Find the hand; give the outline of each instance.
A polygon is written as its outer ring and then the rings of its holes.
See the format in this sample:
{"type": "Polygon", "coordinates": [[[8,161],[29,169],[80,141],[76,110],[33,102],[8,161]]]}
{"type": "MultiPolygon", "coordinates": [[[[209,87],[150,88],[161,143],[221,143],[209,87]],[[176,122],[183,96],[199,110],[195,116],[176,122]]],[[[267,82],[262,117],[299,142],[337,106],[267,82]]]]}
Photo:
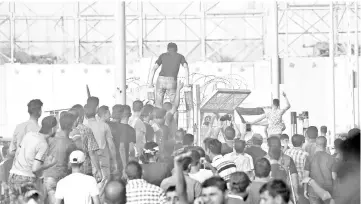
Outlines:
{"type": "Polygon", "coordinates": [[[309,199],[308,192],[306,191],[304,191],[304,197],[307,199],[309,199]]]}
{"type": "Polygon", "coordinates": [[[101,171],[96,171],[95,173],[94,171],[94,175],[95,177],[97,182],[100,182],[103,178],[101,171]]]}
{"type": "Polygon", "coordinates": [[[179,81],[177,86],[180,91],[184,86],[184,83],[180,81],[179,81]]]}
{"type": "Polygon", "coordinates": [[[191,157],[192,153],[190,151],[179,155],[174,158],[174,162],[179,165],[181,165],[184,158],[191,157]]]}
{"type": "Polygon", "coordinates": [[[306,177],[302,180],[302,184],[308,184],[308,182],[312,179],[310,177],[306,177]]]}
{"type": "Polygon", "coordinates": [[[285,92],[282,92],[282,94],[284,97],[288,97],[287,96],[285,92]]]}

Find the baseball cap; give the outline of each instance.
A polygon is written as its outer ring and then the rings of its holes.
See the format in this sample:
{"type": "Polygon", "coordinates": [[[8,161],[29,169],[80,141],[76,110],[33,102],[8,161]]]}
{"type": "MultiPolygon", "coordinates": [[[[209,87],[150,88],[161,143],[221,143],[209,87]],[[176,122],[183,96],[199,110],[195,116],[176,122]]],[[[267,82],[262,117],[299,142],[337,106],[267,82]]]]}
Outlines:
{"type": "Polygon", "coordinates": [[[84,162],[85,160],[85,155],[82,151],[78,150],[74,151],[70,154],[69,158],[70,162],[70,163],[75,164],[80,164],[84,162]]]}

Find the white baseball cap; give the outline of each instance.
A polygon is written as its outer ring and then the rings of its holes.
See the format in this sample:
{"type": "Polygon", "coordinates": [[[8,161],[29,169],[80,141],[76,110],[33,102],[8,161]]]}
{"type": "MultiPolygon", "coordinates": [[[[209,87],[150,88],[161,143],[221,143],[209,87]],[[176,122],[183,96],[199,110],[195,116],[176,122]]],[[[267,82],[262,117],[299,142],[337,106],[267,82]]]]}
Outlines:
{"type": "Polygon", "coordinates": [[[85,155],[82,151],[78,150],[74,151],[70,154],[69,158],[70,162],[70,163],[75,164],[80,164],[84,162],[85,160],[85,155]]]}

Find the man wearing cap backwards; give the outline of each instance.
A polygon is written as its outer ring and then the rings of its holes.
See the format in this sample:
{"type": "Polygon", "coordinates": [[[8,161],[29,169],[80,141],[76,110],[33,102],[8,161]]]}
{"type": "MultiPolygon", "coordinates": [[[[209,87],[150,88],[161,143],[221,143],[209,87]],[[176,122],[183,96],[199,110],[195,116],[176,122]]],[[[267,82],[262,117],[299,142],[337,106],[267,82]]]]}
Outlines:
{"type": "Polygon", "coordinates": [[[9,186],[10,202],[11,204],[16,202],[15,199],[20,194],[19,190],[21,186],[26,183],[35,183],[39,182],[39,177],[41,172],[55,165],[57,162],[55,157],[51,157],[45,158],[49,147],[48,143],[48,139],[54,136],[56,131],[57,121],[54,116],[46,116],[42,121],[42,125],[41,129],[37,132],[29,132],[23,137],[22,141],[18,147],[16,155],[14,159],[13,165],[10,171],[9,182],[8,181],[9,186]]]}
{"type": "Polygon", "coordinates": [[[188,86],[189,84],[189,71],[188,64],[186,61],[184,56],[178,53],[177,54],[178,49],[176,43],[169,43],[167,47],[167,52],[160,55],[155,64],[153,68],[150,70],[148,84],[150,89],[155,87],[153,81],[156,70],[162,65],[162,67],[157,80],[156,87],[156,106],[160,108],[162,107],[165,92],[168,92],[169,97],[172,104],[175,98],[177,87],[177,80],[179,69],[181,64],[185,69],[186,74],[186,78],[185,85],[188,86]]]}
{"type": "Polygon", "coordinates": [[[56,197],[56,204],[60,204],[64,202],[64,204],[100,204],[99,191],[97,187],[97,183],[94,177],[86,175],[81,173],[81,166],[85,160],[85,155],[82,151],[76,150],[71,153],[69,157],[69,161],[71,165],[72,170],[72,174],[69,175],[59,181],[56,188],[55,199],[56,197]]]}

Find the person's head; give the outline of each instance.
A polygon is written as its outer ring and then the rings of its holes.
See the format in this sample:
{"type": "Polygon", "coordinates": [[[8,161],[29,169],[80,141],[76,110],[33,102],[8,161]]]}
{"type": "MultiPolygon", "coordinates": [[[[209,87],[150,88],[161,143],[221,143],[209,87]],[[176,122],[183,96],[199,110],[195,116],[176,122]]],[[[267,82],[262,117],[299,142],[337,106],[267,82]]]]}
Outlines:
{"type": "Polygon", "coordinates": [[[28,108],[28,112],[30,116],[36,119],[39,119],[41,117],[42,113],[42,108],[43,104],[41,100],[37,99],[34,99],[32,100],[27,104],[28,108]]]}
{"type": "Polygon", "coordinates": [[[99,117],[101,120],[107,122],[105,121],[110,121],[111,115],[109,108],[109,107],[104,105],[104,106],[99,107],[98,112],[97,112],[99,117]]]}
{"type": "Polygon", "coordinates": [[[148,142],[144,145],[143,154],[144,158],[146,162],[155,161],[158,159],[159,153],[159,147],[157,143],[153,142],[148,142]]]}
{"type": "Polygon", "coordinates": [[[212,138],[208,137],[203,140],[203,141],[205,149],[205,151],[207,151],[209,146],[209,142],[214,139],[212,138]]]}
{"type": "Polygon", "coordinates": [[[121,119],[126,121],[127,122],[128,120],[132,115],[131,109],[129,105],[124,105],[123,104],[122,109],[121,119]]]}
{"type": "Polygon", "coordinates": [[[212,160],[215,156],[220,155],[221,155],[222,143],[216,139],[213,139],[209,141],[208,148],[206,152],[212,160]]]}
{"type": "Polygon", "coordinates": [[[289,136],[286,134],[281,134],[281,138],[280,136],[282,146],[285,146],[289,144],[289,136]]]}
{"type": "Polygon", "coordinates": [[[196,146],[194,149],[195,150],[199,152],[197,153],[199,153],[201,158],[205,158],[206,154],[203,148],[201,147],[196,146]]]}
{"type": "Polygon", "coordinates": [[[311,126],[307,129],[306,133],[308,138],[311,139],[316,139],[318,136],[318,131],[317,127],[313,126],[311,126]]]}
{"type": "Polygon", "coordinates": [[[250,178],[248,176],[245,172],[235,172],[230,175],[229,186],[232,193],[245,193],[247,189],[247,188],[251,182],[250,178]]]}
{"type": "Polygon", "coordinates": [[[140,115],[140,119],[144,121],[149,122],[151,119],[152,121],[152,114],[154,107],[154,106],[147,104],[142,108],[140,115]]]}
{"type": "Polygon", "coordinates": [[[175,134],[175,138],[176,142],[182,142],[183,144],[184,135],[185,137],[185,132],[183,130],[179,129],[180,130],[177,130],[175,134]]]}
{"type": "Polygon", "coordinates": [[[167,49],[168,52],[177,52],[178,50],[178,48],[176,44],[172,42],[168,44],[167,49]]]}
{"type": "Polygon", "coordinates": [[[86,104],[84,107],[84,112],[87,119],[95,118],[96,114],[96,108],[91,106],[91,105],[86,104]]]}
{"type": "Polygon", "coordinates": [[[354,128],[352,129],[348,132],[347,137],[361,136],[360,135],[360,129],[358,128],[354,128]]]}
{"type": "Polygon", "coordinates": [[[244,151],[246,147],[246,143],[245,141],[238,138],[236,140],[235,138],[234,145],[234,150],[237,151],[235,152],[240,154],[244,153],[244,151]]]}
{"type": "Polygon", "coordinates": [[[280,103],[279,99],[273,99],[272,106],[272,108],[279,108],[280,107],[280,103]]]}
{"type": "Polygon", "coordinates": [[[140,164],[138,162],[134,161],[130,161],[126,166],[125,172],[127,176],[128,181],[129,180],[140,179],[142,178],[142,168],[140,164]]]}
{"type": "Polygon", "coordinates": [[[166,191],[165,193],[166,197],[166,204],[178,204],[179,202],[179,198],[176,191],[176,187],[174,186],[170,186],[166,191]]]}
{"type": "Polygon", "coordinates": [[[59,124],[60,122],[60,127],[62,131],[65,131],[69,133],[74,129],[76,125],[76,121],[77,117],[70,112],[64,112],[60,115],[59,124]]]}
{"type": "Polygon", "coordinates": [[[194,142],[194,135],[188,133],[184,135],[183,139],[182,144],[186,146],[193,146],[194,142]]]}
{"type": "Polygon", "coordinates": [[[322,136],[325,136],[326,135],[328,130],[327,131],[327,126],[321,126],[320,128],[320,132],[322,136]]]}
{"type": "Polygon", "coordinates": [[[202,187],[202,193],[201,195],[204,202],[204,204],[224,204],[226,201],[226,197],[227,183],[222,178],[218,177],[211,177],[203,182],[202,187]]]}
{"type": "Polygon", "coordinates": [[[340,151],[340,147],[343,140],[339,138],[338,138],[334,140],[334,146],[336,153],[339,153],[340,151]]]}
{"type": "Polygon", "coordinates": [[[79,169],[82,164],[83,164],[85,160],[85,156],[84,152],[83,152],[79,150],[76,150],[72,152],[71,153],[69,157],[69,162],[71,165],[73,172],[75,169],[79,169]]]}
{"type": "Polygon", "coordinates": [[[281,141],[279,137],[275,136],[272,136],[267,139],[268,147],[275,146],[279,147],[280,149],[282,145],[281,146],[281,141]]]}
{"type": "Polygon", "coordinates": [[[271,169],[271,165],[268,159],[264,158],[259,158],[261,159],[256,160],[255,167],[255,176],[259,178],[268,178],[270,175],[271,169]]]}
{"type": "Polygon", "coordinates": [[[296,135],[292,136],[292,143],[293,147],[302,147],[303,143],[305,142],[305,138],[304,136],[299,134],[294,134],[296,135]]]}
{"type": "Polygon", "coordinates": [[[261,187],[259,191],[261,200],[259,204],[286,204],[289,202],[291,193],[289,188],[285,182],[281,180],[277,180],[275,179],[265,184],[261,187]]]}
{"type": "Polygon", "coordinates": [[[134,113],[140,113],[143,107],[143,102],[139,100],[137,100],[133,102],[133,107],[132,108],[134,113]]]}
{"type": "Polygon", "coordinates": [[[117,104],[113,106],[112,109],[112,119],[118,121],[120,121],[122,118],[123,110],[123,108],[124,110],[123,105],[119,104],[117,104]]]}
{"type": "Polygon", "coordinates": [[[117,181],[111,181],[105,186],[104,191],[105,200],[110,204],[125,204],[126,202],[126,184],[121,180],[117,181]]]}
{"type": "Polygon", "coordinates": [[[261,146],[263,142],[263,138],[262,135],[261,135],[257,133],[253,135],[252,138],[252,144],[254,145],[261,146]]]}
{"type": "Polygon", "coordinates": [[[229,126],[227,128],[226,126],[225,133],[224,132],[226,140],[231,141],[232,139],[233,141],[236,135],[235,129],[233,127],[229,126]]]}
{"type": "Polygon", "coordinates": [[[82,124],[84,120],[84,109],[82,105],[78,104],[75,105],[68,111],[77,117],[77,123],[78,123],[82,124]]]}
{"type": "Polygon", "coordinates": [[[172,108],[172,104],[169,102],[165,102],[162,107],[164,109],[168,111],[170,111],[172,108]]]}
{"type": "Polygon", "coordinates": [[[322,136],[318,136],[320,137],[317,137],[316,142],[316,147],[320,150],[324,150],[322,151],[326,150],[327,145],[327,141],[326,137],[322,136]]]}
{"type": "Polygon", "coordinates": [[[360,162],[360,132],[357,134],[352,134],[352,135],[347,137],[346,140],[343,141],[340,146],[340,152],[344,161],[350,161],[358,163],[360,162]]]}
{"type": "Polygon", "coordinates": [[[154,122],[160,125],[165,123],[165,118],[167,111],[165,109],[161,108],[154,108],[154,119],[153,117],[154,122]]]}
{"type": "Polygon", "coordinates": [[[94,97],[92,96],[88,98],[87,101],[87,105],[92,108],[95,109],[95,113],[99,107],[99,99],[98,97],[94,97]]]}
{"type": "Polygon", "coordinates": [[[46,135],[47,135],[47,139],[48,137],[52,137],[54,136],[56,132],[57,122],[56,118],[53,116],[48,116],[44,118],[41,123],[41,128],[39,132],[40,133],[46,135]]]}
{"type": "Polygon", "coordinates": [[[200,162],[201,156],[199,152],[195,149],[191,150],[192,153],[191,158],[191,167],[200,167],[201,163],[200,162]]]}

